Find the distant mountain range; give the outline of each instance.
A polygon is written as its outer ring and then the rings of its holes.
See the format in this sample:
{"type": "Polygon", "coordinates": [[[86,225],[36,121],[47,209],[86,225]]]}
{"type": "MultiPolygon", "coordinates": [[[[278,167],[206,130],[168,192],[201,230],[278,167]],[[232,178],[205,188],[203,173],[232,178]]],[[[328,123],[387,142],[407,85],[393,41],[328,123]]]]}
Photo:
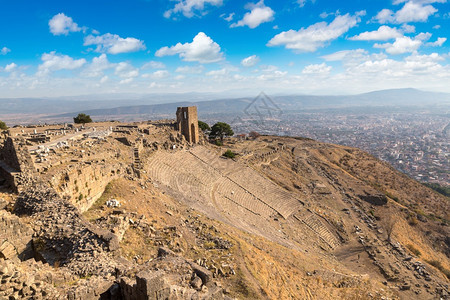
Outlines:
{"type": "MultiPolygon", "coordinates": [[[[115,95],[113,99],[107,101],[108,95],[95,95],[89,101],[89,95],[77,97],[67,97],[59,99],[0,99],[0,117],[6,115],[36,114],[47,121],[68,119],[80,112],[104,119],[120,116],[128,116],[129,121],[139,115],[148,118],[155,119],[167,117],[172,118],[178,106],[188,106],[197,105],[200,115],[210,115],[242,112],[254,102],[256,98],[249,97],[233,98],[214,98],[215,94],[189,93],[187,94],[164,94],[142,95],[135,94],[125,95],[115,95]],[[122,97],[126,99],[117,99],[122,97]]],[[[280,95],[271,97],[266,100],[285,112],[292,112],[316,109],[362,107],[401,106],[420,106],[424,107],[437,105],[450,106],[450,94],[446,93],[427,92],[415,89],[394,89],[392,90],[384,90],[355,95],[339,96],[287,95],[280,95]]]]}

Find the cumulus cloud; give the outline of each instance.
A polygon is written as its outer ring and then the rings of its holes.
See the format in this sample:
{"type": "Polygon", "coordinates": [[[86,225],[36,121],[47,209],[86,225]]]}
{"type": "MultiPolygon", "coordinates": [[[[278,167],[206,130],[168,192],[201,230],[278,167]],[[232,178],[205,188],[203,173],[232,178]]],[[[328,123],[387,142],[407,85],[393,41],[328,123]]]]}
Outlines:
{"type": "Polygon", "coordinates": [[[123,79],[119,81],[119,84],[128,84],[132,82],[133,82],[134,78],[125,78],[127,79],[123,79]]]}
{"type": "Polygon", "coordinates": [[[387,53],[392,54],[396,54],[411,53],[417,50],[423,43],[423,41],[428,40],[432,35],[428,33],[422,33],[413,38],[405,36],[396,39],[393,43],[375,44],[374,47],[377,48],[384,48],[387,53]]]}
{"type": "Polygon", "coordinates": [[[14,71],[17,67],[17,64],[13,63],[9,63],[11,64],[8,64],[2,69],[6,72],[10,72],[14,71]]]}
{"type": "Polygon", "coordinates": [[[53,71],[64,70],[64,69],[69,70],[73,70],[81,67],[87,62],[84,58],[76,60],[71,57],[67,55],[60,55],[55,53],[57,52],[53,51],[49,53],[45,53],[40,57],[43,63],[38,66],[38,75],[43,76],[41,75],[46,75],[53,71]]]}
{"type": "Polygon", "coordinates": [[[143,69],[165,69],[166,67],[164,63],[156,61],[151,61],[146,63],[140,68],[143,69]]]}
{"type": "Polygon", "coordinates": [[[331,54],[322,56],[321,58],[325,59],[327,61],[339,61],[344,60],[349,58],[354,59],[357,57],[365,57],[368,53],[366,50],[362,49],[357,49],[355,50],[343,50],[335,52],[331,54]]]}
{"type": "Polygon", "coordinates": [[[205,14],[205,5],[218,6],[216,7],[222,6],[223,2],[222,0],[177,0],[178,3],[171,9],[167,10],[164,14],[164,17],[169,18],[173,15],[180,13],[182,13],[185,17],[190,18],[194,16],[196,12],[201,14],[205,14]]]}
{"type": "Polygon", "coordinates": [[[130,63],[126,62],[121,62],[116,65],[114,74],[122,78],[133,78],[138,76],[139,74],[139,70],[131,65],[130,63]]]}
{"type": "MultiPolygon", "coordinates": [[[[389,9],[383,9],[375,16],[375,20],[382,24],[389,23],[397,23],[420,22],[426,22],[431,15],[435,14],[438,10],[427,3],[433,3],[433,1],[407,1],[401,9],[395,12],[389,9]]],[[[400,2],[405,2],[404,0],[400,2]]]]}
{"type": "Polygon", "coordinates": [[[185,61],[196,61],[202,63],[211,63],[221,61],[223,58],[223,54],[219,45],[203,32],[199,32],[194,38],[191,43],[183,43],[185,44],[178,43],[174,46],[168,47],[167,46],[160,49],[154,54],[159,57],[174,55],[178,54],[181,59],[185,61]]]}
{"type": "Polygon", "coordinates": [[[245,67],[252,67],[256,65],[260,60],[258,56],[254,55],[245,58],[241,61],[241,65],[245,67]]]}
{"type": "Polygon", "coordinates": [[[248,3],[245,8],[251,10],[245,14],[242,20],[239,21],[230,25],[230,27],[238,27],[247,26],[252,29],[257,27],[261,24],[267,22],[273,21],[275,12],[269,7],[265,6],[264,0],[262,0],[257,3],[248,3]]]}
{"type": "Polygon", "coordinates": [[[351,28],[357,25],[361,21],[360,16],[365,14],[365,10],[354,15],[347,14],[338,16],[329,24],[325,22],[320,22],[312,25],[306,28],[302,28],[298,31],[292,30],[282,32],[276,35],[268,42],[267,46],[278,46],[283,45],[288,49],[292,49],[301,52],[313,52],[324,46],[331,41],[336,39],[345,33],[351,28]]]}
{"type": "Polygon", "coordinates": [[[115,34],[108,33],[98,36],[90,35],[86,36],[84,40],[84,46],[96,45],[97,46],[95,50],[97,52],[106,52],[111,54],[115,54],[124,53],[134,52],[147,49],[144,42],[138,39],[130,37],[122,38],[115,34]]]}
{"type": "Polygon", "coordinates": [[[229,74],[230,72],[227,68],[223,68],[218,70],[213,70],[209,72],[206,73],[207,76],[223,76],[229,74]]]}
{"type": "Polygon", "coordinates": [[[50,30],[50,32],[54,35],[68,35],[69,32],[77,32],[83,30],[83,28],[80,28],[77,23],[73,22],[72,18],[67,16],[63,13],[59,13],[54,16],[50,19],[48,23],[50,30]]]}
{"type": "Polygon", "coordinates": [[[168,77],[170,73],[166,70],[159,70],[149,74],[148,73],[141,76],[145,78],[160,79],[168,77]]]}
{"type": "Polygon", "coordinates": [[[441,46],[446,42],[447,38],[443,37],[439,37],[435,42],[430,42],[425,44],[426,46],[435,47],[439,47],[441,46]]]}
{"type": "Polygon", "coordinates": [[[6,47],[4,47],[0,49],[0,53],[1,55],[5,55],[9,53],[10,52],[12,51],[8,48],[6,47]]]}
{"type": "Polygon", "coordinates": [[[307,66],[302,70],[302,74],[319,75],[328,75],[330,72],[332,68],[332,67],[327,65],[324,63],[320,64],[312,64],[307,66]]]}
{"type": "Polygon", "coordinates": [[[363,32],[356,36],[351,37],[349,38],[350,40],[359,41],[372,41],[374,40],[383,41],[403,36],[403,35],[400,31],[395,28],[383,25],[378,28],[378,30],[374,31],[369,31],[363,32]]]}
{"type": "Polygon", "coordinates": [[[197,66],[181,66],[176,69],[175,72],[179,73],[192,74],[199,74],[203,72],[205,68],[201,65],[197,66]]]}
{"type": "Polygon", "coordinates": [[[100,56],[96,57],[93,58],[92,61],[85,70],[84,69],[83,75],[87,77],[99,77],[104,75],[104,71],[108,69],[112,68],[116,65],[111,63],[110,63],[108,59],[106,54],[101,54],[100,56]]]}

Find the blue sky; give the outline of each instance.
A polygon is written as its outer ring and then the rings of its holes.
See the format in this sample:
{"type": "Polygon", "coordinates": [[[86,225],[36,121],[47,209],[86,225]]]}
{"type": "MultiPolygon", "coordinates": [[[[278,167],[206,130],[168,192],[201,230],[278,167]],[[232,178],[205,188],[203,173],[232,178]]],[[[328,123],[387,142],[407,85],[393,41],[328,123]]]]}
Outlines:
{"type": "Polygon", "coordinates": [[[346,1],[298,0],[274,1],[191,0],[63,1],[45,1],[1,0],[0,23],[0,97],[45,97],[113,93],[213,92],[233,91],[237,93],[250,94],[263,90],[270,93],[348,94],[391,88],[413,87],[428,90],[450,92],[450,54],[448,37],[450,29],[450,6],[447,0],[362,0],[346,1]]]}

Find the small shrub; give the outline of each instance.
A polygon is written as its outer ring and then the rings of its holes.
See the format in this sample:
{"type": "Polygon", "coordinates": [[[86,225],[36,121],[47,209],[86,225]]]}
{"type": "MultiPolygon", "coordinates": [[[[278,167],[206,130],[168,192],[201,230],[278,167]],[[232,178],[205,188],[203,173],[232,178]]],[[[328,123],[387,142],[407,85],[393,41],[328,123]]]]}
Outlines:
{"type": "Polygon", "coordinates": [[[212,241],[208,241],[204,243],[204,247],[207,249],[212,249],[216,248],[216,244],[212,241]]]}
{"type": "Polygon", "coordinates": [[[223,142],[219,140],[215,140],[215,145],[219,146],[223,146],[223,142]]]}
{"type": "Polygon", "coordinates": [[[412,226],[416,226],[419,222],[418,222],[416,217],[414,216],[410,216],[408,222],[408,224],[412,226]]]}
{"type": "Polygon", "coordinates": [[[397,197],[393,195],[388,192],[386,192],[385,195],[393,200],[398,203],[402,203],[401,202],[398,197],[397,197]]]}
{"type": "Polygon", "coordinates": [[[2,121],[0,121],[0,130],[7,130],[8,128],[6,124],[2,121]]]}
{"type": "Polygon", "coordinates": [[[443,268],[443,267],[440,261],[436,260],[426,260],[426,262],[440,270],[443,268]]]}
{"type": "Polygon", "coordinates": [[[80,201],[84,198],[83,194],[80,194],[78,198],[78,201],[80,201]]]}
{"type": "Polygon", "coordinates": [[[235,153],[230,150],[226,150],[228,151],[224,152],[223,156],[228,158],[233,159],[236,155],[235,153]]]}
{"type": "Polygon", "coordinates": [[[417,256],[421,256],[421,252],[415,247],[413,246],[415,245],[409,244],[408,243],[406,247],[413,253],[413,254],[417,256]]]}
{"type": "Polygon", "coordinates": [[[450,270],[448,270],[443,267],[441,262],[437,260],[425,260],[426,262],[440,270],[443,274],[445,274],[448,279],[450,279],[450,270]]]}

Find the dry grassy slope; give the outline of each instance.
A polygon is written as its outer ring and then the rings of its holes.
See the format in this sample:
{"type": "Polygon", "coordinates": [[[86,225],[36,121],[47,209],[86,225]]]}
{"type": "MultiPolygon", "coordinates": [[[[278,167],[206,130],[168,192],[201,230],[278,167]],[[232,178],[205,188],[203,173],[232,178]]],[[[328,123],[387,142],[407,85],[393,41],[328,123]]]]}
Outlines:
{"type": "MultiPolygon", "coordinates": [[[[367,209],[366,213],[370,213],[381,219],[381,224],[385,215],[393,214],[398,221],[394,234],[403,245],[411,244],[422,252],[422,258],[429,260],[438,259],[449,270],[449,226],[450,199],[437,193],[394,169],[388,164],[358,149],[306,140],[295,140],[291,138],[269,137],[274,139],[271,143],[280,142],[286,143],[293,149],[292,153],[282,152],[268,162],[253,163],[254,167],[279,184],[290,190],[299,190],[308,200],[306,205],[321,211],[338,225],[340,218],[336,213],[345,206],[342,200],[342,194],[347,193],[355,195],[378,192],[386,195],[394,200],[383,206],[360,206],[367,209]],[[317,195],[311,185],[316,182],[322,183],[329,194],[325,195],[317,195]],[[423,216],[424,223],[417,220],[419,214],[423,216]]],[[[258,142],[247,142],[256,144],[248,147],[258,149],[258,142]]]]}

